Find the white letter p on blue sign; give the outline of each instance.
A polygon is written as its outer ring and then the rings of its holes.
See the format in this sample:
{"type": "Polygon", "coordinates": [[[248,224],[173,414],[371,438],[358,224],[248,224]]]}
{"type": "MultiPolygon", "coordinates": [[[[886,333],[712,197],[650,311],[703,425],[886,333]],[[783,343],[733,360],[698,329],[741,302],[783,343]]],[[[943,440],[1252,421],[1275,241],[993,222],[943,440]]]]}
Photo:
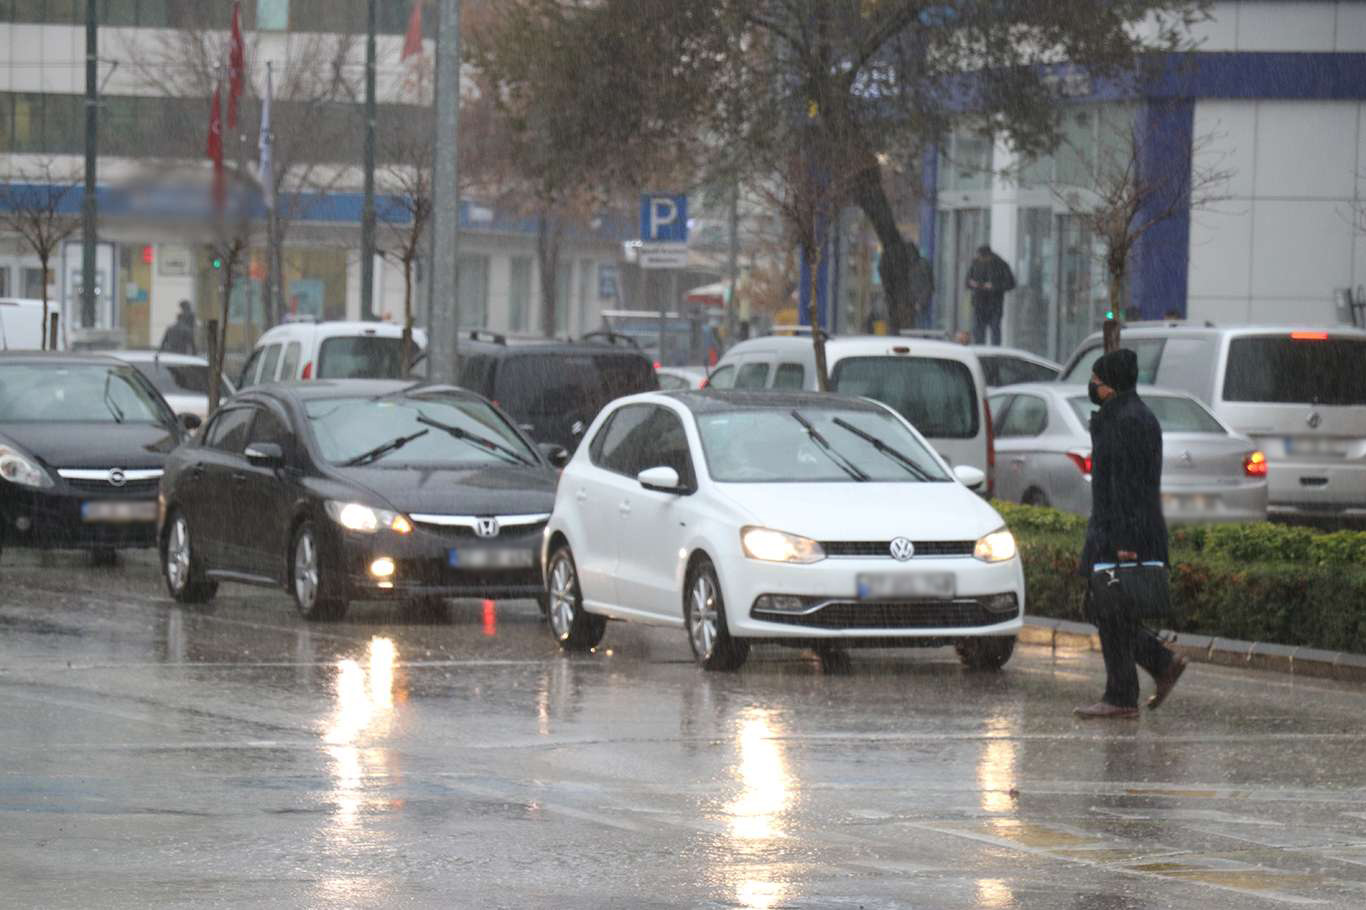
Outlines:
{"type": "Polygon", "coordinates": [[[686,195],[646,194],[641,197],[641,240],[647,243],[687,243],[687,220],[686,195]]]}

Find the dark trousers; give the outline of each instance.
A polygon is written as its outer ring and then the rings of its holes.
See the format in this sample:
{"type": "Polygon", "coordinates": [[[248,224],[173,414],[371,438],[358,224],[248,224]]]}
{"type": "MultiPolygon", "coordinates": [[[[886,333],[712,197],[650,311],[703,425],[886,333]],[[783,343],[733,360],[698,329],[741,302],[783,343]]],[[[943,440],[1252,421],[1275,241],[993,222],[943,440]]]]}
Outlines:
{"type": "Polygon", "coordinates": [[[1173,653],[1133,615],[1126,610],[1104,611],[1097,608],[1088,589],[1086,597],[1086,614],[1099,631],[1107,677],[1103,702],[1120,707],[1137,708],[1140,693],[1137,666],[1156,678],[1166,672],[1174,658],[1173,653]]]}
{"type": "Polygon", "coordinates": [[[990,344],[1000,346],[1002,342],[1002,333],[1001,324],[1003,312],[1003,302],[994,300],[980,301],[974,300],[972,307],[973,321],[973,339],[975,344],[988,344],[988,332],[990,336],[990,344]]]}

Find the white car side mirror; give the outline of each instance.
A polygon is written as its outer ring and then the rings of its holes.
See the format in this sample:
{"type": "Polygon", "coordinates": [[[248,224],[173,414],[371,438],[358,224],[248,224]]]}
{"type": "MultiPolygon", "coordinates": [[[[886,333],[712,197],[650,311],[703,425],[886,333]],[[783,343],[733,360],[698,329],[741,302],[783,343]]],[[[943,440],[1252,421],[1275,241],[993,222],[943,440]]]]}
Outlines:
{"type": "Polygon", "coordinates": [[[674,468],[665,466],[660,466],[641,471],[636,478],[643,488],[657,492],[670,493],[682,493],[680,476],[674,468]]]}
{"type": "Polygon", "coordinates": [[[981,469],[968,465],[958,465],[953,468],[953,473],[957,480],[970,489],[977,490],[983,486],[986,480],[986,475],[981,469]]]}

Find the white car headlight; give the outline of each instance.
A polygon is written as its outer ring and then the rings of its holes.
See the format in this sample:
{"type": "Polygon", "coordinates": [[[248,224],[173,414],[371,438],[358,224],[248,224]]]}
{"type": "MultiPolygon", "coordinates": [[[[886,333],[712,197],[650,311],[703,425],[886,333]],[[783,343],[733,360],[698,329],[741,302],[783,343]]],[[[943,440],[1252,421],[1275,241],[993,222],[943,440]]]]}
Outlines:
{"type": "Polygon", "coordinates": [[[994,563],[1007,561],[1015,557],[1018,551],[1014,535],[1008,530],[1004,528],[986,535],[977,541],[974,552],[974,557],[985,562],[994,563]]]}
{"type": "Polygon", "coordinates": [[[744,527],[741,532],[742,549],[749,558],[762,561],[807,564],[818,562],[826,558],[823,549],[817,541],[764,527],[744,527]]]}
{"type": "Polygon", "coordinates": [[[382,528],[387,528],[397,533],[406,534],[412,530],[412,525],[406,517],[393,511],[373,508],[359,503],[328,500],[325,504],[326,511],[333,520],[348,530],[364,533],[375,533],[382,528]]]}
{"type": "Polygon", "coordinates": [[[0,478],[11,483],[36,488],[48,488],[53,486],[53,480],[37,463],[33,458],[8,445],[0,444],[0,478]]]}

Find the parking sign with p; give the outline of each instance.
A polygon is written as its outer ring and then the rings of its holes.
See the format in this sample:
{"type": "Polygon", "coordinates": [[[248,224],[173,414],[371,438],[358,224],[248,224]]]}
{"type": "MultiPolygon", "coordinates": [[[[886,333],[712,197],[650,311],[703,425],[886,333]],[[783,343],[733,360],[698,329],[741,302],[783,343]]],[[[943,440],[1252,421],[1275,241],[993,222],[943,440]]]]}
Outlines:
{"type": "Polygon", "coordinates": [[[647,244],[685,244],[688,239],[687,195],[657,194],[643,194],[641,204],[641,240],[647,244]]]}

